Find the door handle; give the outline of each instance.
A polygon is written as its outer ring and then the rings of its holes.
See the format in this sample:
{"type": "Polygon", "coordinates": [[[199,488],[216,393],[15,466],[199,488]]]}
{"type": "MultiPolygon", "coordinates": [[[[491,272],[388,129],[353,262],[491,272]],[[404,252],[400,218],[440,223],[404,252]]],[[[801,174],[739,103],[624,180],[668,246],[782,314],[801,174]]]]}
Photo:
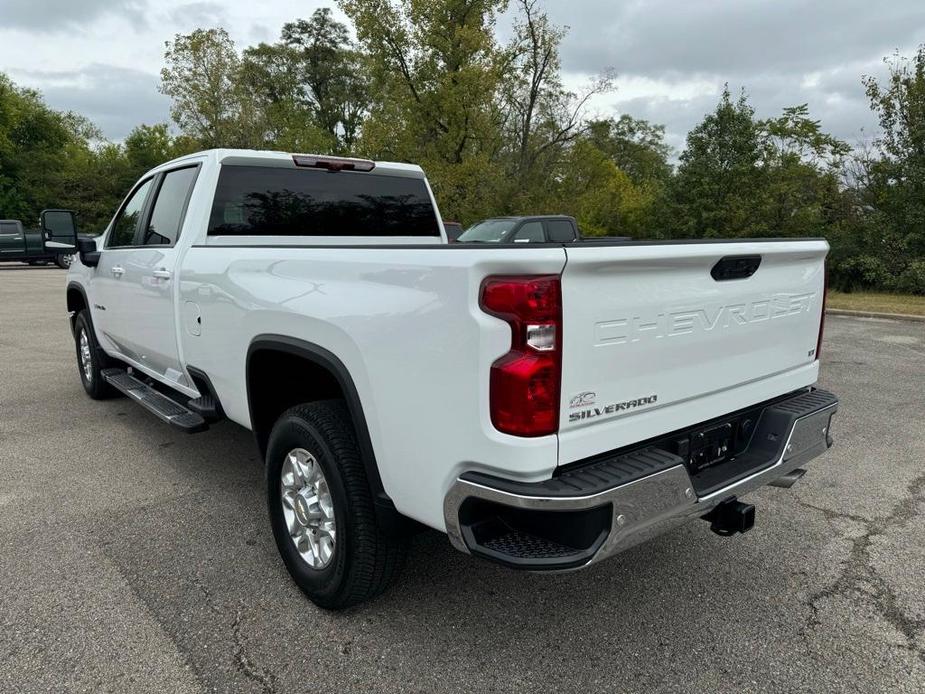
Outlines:
{"type": "Polygon", "coordinates": [[[119,277],[120,277],[124,274],[125,270],[120,266],[112,266],[111,268],[111,272],[114,276],[119,277]]]}
{"type": "Polygon", "coordinates": [[[153,277],[163,279],[168,279],[171,277],[171,273],[169,270],[161,268],[163,269],[157,269],[152,272],[153,277]]]}

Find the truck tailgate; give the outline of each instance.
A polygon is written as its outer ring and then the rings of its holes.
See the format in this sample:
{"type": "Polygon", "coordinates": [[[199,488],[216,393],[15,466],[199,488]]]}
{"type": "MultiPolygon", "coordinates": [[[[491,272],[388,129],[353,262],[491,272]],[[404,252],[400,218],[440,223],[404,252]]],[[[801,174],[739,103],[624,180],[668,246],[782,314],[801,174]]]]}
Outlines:
{"type": "Polygon", "coordinates": [[[788,240],[782,241],[704,242],[567,246],[567,262],[562,276],[563,346],[559,463],[563,464],[651,438],[731,412],[815,382],[819,370],[815,355],[824,293],[824,261],[829,245],[823,240],[788,240]]]}

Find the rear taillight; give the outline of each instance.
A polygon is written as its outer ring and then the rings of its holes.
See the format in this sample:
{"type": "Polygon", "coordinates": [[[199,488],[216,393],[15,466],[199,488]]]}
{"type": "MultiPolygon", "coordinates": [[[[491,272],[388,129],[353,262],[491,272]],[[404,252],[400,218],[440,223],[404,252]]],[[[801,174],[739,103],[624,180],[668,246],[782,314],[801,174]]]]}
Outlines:
{"type": "Polygon", "coordinates": [[[827,292],[827,268],[824,264],[824,285],[823,290],[821,312],[815,357],[817,360],[821,358],[821,347],[823,338],[826,308],[827,292]]]}
{"type": "Polygon", "coordinates": [[[505,320],[512,327],[511,350],[493,363],[490,375],[490,411],[492,424],[501,432],[519,436],[540,436],[555,433],[558,429],[562,336],[561,289],[559,275],[545,276],[499,276],[486,278],[481,286],[480,306],[485,312],[505,320]]]}

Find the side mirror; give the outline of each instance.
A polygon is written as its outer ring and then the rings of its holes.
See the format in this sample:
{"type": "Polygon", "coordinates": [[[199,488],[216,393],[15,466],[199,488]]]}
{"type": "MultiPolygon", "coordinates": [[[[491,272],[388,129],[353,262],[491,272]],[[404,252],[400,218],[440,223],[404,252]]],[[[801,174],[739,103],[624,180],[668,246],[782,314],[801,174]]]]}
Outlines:
{"type": "Polygon", "coordinates": [[[82,264],[88,267],[95,267],[99,264],[100,256],[100,252],[97,248],[96,238],[87,237],[77,237],[77,249],[82,264]]]}
{"type": "Polygon", "coordinates": [[[77,227],[74,213],[70,210],[56,209],[48,209],[41,212],[40,220],[46,250],[55,253],[73,253],[77,247],[77,227]]]}

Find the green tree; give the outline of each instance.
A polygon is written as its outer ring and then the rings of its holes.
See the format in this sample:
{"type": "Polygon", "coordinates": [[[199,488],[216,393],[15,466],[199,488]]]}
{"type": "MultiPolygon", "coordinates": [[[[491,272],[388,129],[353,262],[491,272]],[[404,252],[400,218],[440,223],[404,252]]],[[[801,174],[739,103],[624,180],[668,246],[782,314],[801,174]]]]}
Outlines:
{"type": "Polygon", "coordinates": [[[650,185],[637,185],[614,161],[609,155],[598,148],[591,137],[580,137],[568,150],[560,172],[557,177],[554,196],[547,201],[546,207],[535,212],[572,214],[578,220],[583,236],[621,236],[640,237],[648,234],[658,189],[650,185]]]}
{"type": "Polygon", "coordinates": [[[688,134],[686,150],[680,155],[680,165],[671,185],[672,208],[669,221],[672,234],[695,238],[704,237],[728,237],[761,236],[767,232],[759,214],[761,206],[760,195],[766,184],[765,172],[759,165],[762,158],[762,144],[752,107],[748,104],[744,90],[735,102],[726,87],[716,109],[688,134]]]}
{"type": "Polygon", "coordinates": [[[232,40],[224,29],[198,29],[187,35],[177,34],[172,42],[166,42],[165,65],[161,72],[160,91],[172,99],[171,115],[183,133],[201,142],[204,147],[260,147],[266,139],[260,116],[250,95],[244,92],[240,78],[241,60],[232,40]]]}
{"type": "Polygon", "coordinates": [[[90,154],[89,141],[101,137],[98,131],[83,117],[69,112],[64,113],[49,109],[37,91],[18,87],[5,75],[0,72],[0,216],[24,220],[27,226],[36,225],[40,209],[60,205],[71,171],[90,154]]]}
{"type": "Polygon", "coordinates": [[[34,226],[42,208],[61,207],[77,210],[80,230],[87,232],[102,232],[122,197],[143,172],[167,160],[200,148],[199,143],[171,135],[166,124],[136,126],[122,144],[107,142],[92,124],[76,114],[51,110],[36,91],[18,87],[0,73],[0,217],[20,219],[28,226],[34,226]]]}
{"type": "Polygon", "coordinates": [[[364,123],[359,150],[372,157],[418,162],[427,168],[445,216],[471,222],[501,205],[500,190],[506,173],[494,163],[502,144],[497,93],[506,55],[494,38],[495,17],[507,5],[504,0],[340,0],[339,4],[355,24],[358,40],[366,53],[373,94],[378,95],[364,123]]]}
{"type": "Polygon", "coordinates": [[[761,216],[767,229],[776,236],[824,236],[841,215],[839,178],[843,160],[851,151],[850,146],[822,130],[819,121],[810,118],[807,104],[784,108],[782,116],[758,122],[757,126],[763,147],[762,164],[766,179],[761,216]]]}
{"type": "Polygon", "coordinates": [[[664,183],[671,177],[672,169],[669,160],[671,149],[664,141],[666,127],[641,119],[637,119],[627,114],[622,114],[618,119],[594,120],[588,124],[588,138],[598,149],[604,153],[637,184],[664,183]]]}
{"type": "Polygon", "coordinates": [[[531,209],[548,201],[549,187],[553,186],[571,146],[588,128],[582,113],[592,95],[612,89],[610,72],[600,75],[581,97],[565,89],[561,76],[559,47],[567,30],[552,24],[538,0],[517,0],[517,11],[514,22],[514,36],[506,51],[500,89],[502,134],[504,145],[499,161],[505,163],[508,170],[508,208],[515,211],[531,209]]]}
{"type": "Polygon", "coordinates": [[[910,59],[896,54],[887,58],[888,76],[883,82],[869,76],[863,80],[870,103],[880,122],[881,134],[876,143],[877,155],[866,160],[862,184],[858,191],[861,203],[869,207],[868,224],[864,230],[865,268],[861,274],[861,280],[864,284],[882,282],[894,289],[925,294],[925,44],[910,59]]]}
{"type": "Polygon", "coordinates": [[[296,152],[329,152],[336,148],[336,137],[317,126],[311,107],[304,97],[301,73],[301,57],[299,51],[282,43],[272,44],[262,43],[244,50],[241,66],[240,79],[242,90],[249,95],[250,101],[262,125],[264,146],[296,152]]]}
{"type": "Polygon", "coordinates": [[[143,124],[135,127],[123,141],[123,151],[128,164],[139,176],[144,172],[167,161],[202,149],[200,143],[188,137],[182,136],[177,137],[171,134],[167,123],[160,123],[152,125],[143,124]]]}
{"type": "Polygon", "coordinates": [[[356,144],[362,122],[370,103],[369,80],[362,55],[353,47],[347,26],[335,20],[329,8],[322,8],[315,11],[309,20],[297,20],[283,26],[281,40],[284,45],[296,51],[299,57],[298,66],[302,98],[309,105],[316,125],[330,135],[340,151],[349,152],[356,144]]]}

